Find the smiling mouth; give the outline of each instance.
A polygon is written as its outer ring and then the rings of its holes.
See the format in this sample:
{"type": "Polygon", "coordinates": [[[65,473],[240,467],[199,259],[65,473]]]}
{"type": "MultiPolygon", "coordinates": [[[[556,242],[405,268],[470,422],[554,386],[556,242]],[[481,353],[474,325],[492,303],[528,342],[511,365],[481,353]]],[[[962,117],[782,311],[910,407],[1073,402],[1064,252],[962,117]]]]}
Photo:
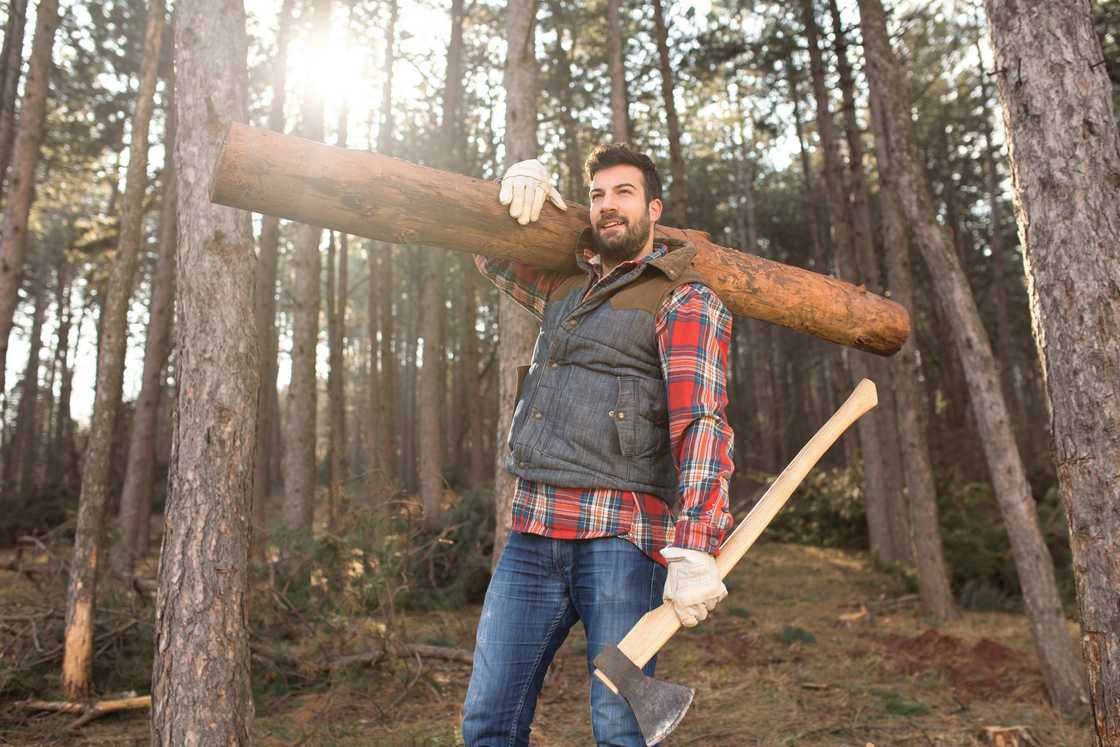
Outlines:
{"type": "Polygon", "coordinates": [[[625,221],[612,219],[613,220],[600,221],[598,226],[600,231],[605,231],[614,228],[623,228],[625,225],[625,221]]]}

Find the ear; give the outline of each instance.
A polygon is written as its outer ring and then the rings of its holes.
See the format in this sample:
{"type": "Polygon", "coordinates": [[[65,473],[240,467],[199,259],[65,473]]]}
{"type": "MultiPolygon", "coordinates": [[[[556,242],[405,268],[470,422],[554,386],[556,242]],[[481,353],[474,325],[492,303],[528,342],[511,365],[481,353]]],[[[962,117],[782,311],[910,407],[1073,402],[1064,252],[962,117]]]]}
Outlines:
{"type": "Polygon", "coordinates": [[[650,202],[648,206],[648,213],[651,223],[656,223],[662,215],[663,209],[663,205],[662,200],[656,198],[650,202]]]}

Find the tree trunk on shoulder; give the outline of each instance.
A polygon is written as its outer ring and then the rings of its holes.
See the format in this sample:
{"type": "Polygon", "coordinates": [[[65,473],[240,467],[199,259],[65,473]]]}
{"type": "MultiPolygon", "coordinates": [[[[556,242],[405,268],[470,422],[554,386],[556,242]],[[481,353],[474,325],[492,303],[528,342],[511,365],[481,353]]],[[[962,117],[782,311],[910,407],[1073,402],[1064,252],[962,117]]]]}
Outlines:
{"type": "Polygon", "coordinates": [[[121,403],[127,339],[127,313],[132,297],[137,266],[143,238],[144,199],[147,188],[149,132],[165,17],[164,0],[152,0],[149,5],[137,101],[132,120],[129,161],[119,223],[120,229],[117,252],[109,276],[102,318],[94,407],[82,472],[82,483],[67,601],[67,617],[62,678],[63,691],[69,701],[87,698],[91,691],[93,622],[99,558],[103,556],[105,513],[109,497],[111,449],[121,403]]]}
{"type": "MultiPolygon", "coordinates": [[[[272,513],[270,505],[273,483],[271,466],[282,441],[274,437],[280,414],[277,407],[278,337],[276,322],[276,291],[280,234],[280,220],[265,214],[262,218],[254,298],[254,315],[258,339],[260,374],[261,382],[257,414],[257,439],[255,445],[252,514],[254,556],[259,556],[263,549],[272,513]]],[[[272,93],[268,121],[269,128],[280,132],[284,131],[288,52],[291,30],[293,0],[284,0],[278,18],[277,49],[273,70],[272,93]]]]}
{"type": "Polygon", "coordinates": [[[0,399],[6,395],[6,358],[22,274],[27,242],[28,221],[34,194],[34,179],[43,136],[49,80],[52,67],[52,50],[55,33],[60,22],[58,0],[40,0],[36,15],[36,26],[29,70],[22,101],[13,154],[13,162],[5,193],[3,221],[0,225],[0,399]]]}
{"type": "MultiPolygon", "coordinates": [[[[299,226],[291,262],[293,322],[290,384],[288,389],[285,427],[284,480],[284,519],[286,528],[295,532],[311,532],[316,500],[316,444],[317,392],[316,355],[319,338],[319,321],[321,298],[321,227],[305,224],[299,226]]],[[[321,141],[324,134],[323,99],[318,81],[309,75],[305,85],[302,115],[304,138],[321,141]]],[[[313,7],[312,35],[318,39],[316,46],[324,49],[330,22],[331,0],[315,0],[313,7]]]]}
{"type": "Polygon", "coordinates": [[[910,225],[951,324],[953,340],[964,365],[971,398],[999,506],[1004,517],[1047,690],[1053,704],[1065,713],[1076,709],[1084,691],[1082,670],[1074,649],[1057,590],[1053,562],[1042,535],[1035,504],[1010,425],[990,345],[966,277],[944,228],[936,220],[926,179],[918,159],[910,111],[899,74],[899,62],[892,51],[886,29],[886,15],[880,0],[859,0],[861,21],[867,64],[867,73],[872,92],[880,96],[884,108],[889,157],[903,214],[910,225]]]}
{"type": "Polygon", "coordinates": [[[669,201],[666,212],[665,222],[673,225],[682,226],[687,225],[687,195],[685,187],[685,167],[681,143],[681,131],[674,96],[674,82],[669,54],[667,28],[664,16],[662,0],[653,0],[653,12],[658,52],[663,103],[665,108],[670,154],[670,167],[671,179],[669,201]]]}
{"type": "MultiPolygon", "coordinates": [[[[528,365],[539,327],[533,316],[502,293],[499,302],[499,406],[496,432],[495,475],[496,531],[492,564],[496,565],[508,537],[516,478],[505,468],[506,440],[516,403],[518,366],[528,365]]],[[[521,2],[511,0],[507,6],[506,21],[506,37],[508,50],[504,81],[507,97],[506,126],[506,165],[537,156],[539,148],[537,135],[538,115],[537,103],[538,87],[537,79],[538,65],[534,52],[537,1],[521,2]]]]}
{"type": "Polygon", "coordinates": [[[177,408],[173,434],[166,527],[161,550],[155,624],[151,730],[152,745],[251,745],[254,713],[250,677],[247,583],[255,432],[259,379],[253,299],[255,262],[250,214],[210,203],[209,187],[225,129],[231,121],[245,121],[248,108],[245,21],[241,4],[209,0],[181,0],[176,7],[175,54],[178,126],[177,162],[193,166],[178,170],[178,220],[180,228],[178,259],[177,408]]]}
{"type": "Polygon", "coordinates": [[[4,190],[6,172],[10,163],[15,139],[18,87],[22,65],[22,51],[25,31],[28,0],[13,0],[9,3],[7,23],[5,29],[3,48],[0,52],[0,194],[4,190]]]}
{"type": "MultiPolygon", "coordinates": [[[[894,378],[899,443],[905,470],[906,505],[909,510],[911,539],[914,549],[920,596],[926,612],[938,620],[956,619],[961,615],[954,600],[943,550],[935,483],[926,434],[925,398],[921,389],[923,379],[916,335],[911,335],[898,355],[900,362],[896,369],[901,373],[894,378]]],[[[883,217],[888,284],[893,299],[908,308],[913,308],[913,288],[910,257],[910,242],[895,192],[896,188],[890,164],[882,107],[877,96],[872,95],[870,100],[879,178],[879,192],[883,217]]]]}
{"type": "Polygon", "coordinates": [[[1096,744],[1102,747],[1120,746],[1120,540],[1120,483],[1117,479],[1120,444],[1120,308],[1116,294],[1120,284],[1120,147],[1109,77],[1098,63],[1103,55],[1087,4],[1049,3],[1030,15],[1019,14],[1003,0],[987,0],[990,39],[998,68],[1018,72],[997,77],[1011,159],[1012,182],[1021,243],[1024,247],[1035,340],[1043,363],[1050,406],[1059,486],[1068,516],[1081,619],[1082,650],[1087,668],[1096,744]],[[1070,126],[1069,111],[1077,112],[1077,124],[1070,126]]]}
{"type": "Polygon", "coordinates": [[[165,378],[164,373],[170,349],[174,310],[175,264],[177,249],[175,147],[174,113],[170,110],[164,144],[166,154],[160,214],[159,252],[152,283],[152,295],[140,393],[136,402],[119,517],[120,541],[116,548],[115,569],[126,578],[133,574],[135,564],[146,552],[155,474],[157,434],[165,378]]]}

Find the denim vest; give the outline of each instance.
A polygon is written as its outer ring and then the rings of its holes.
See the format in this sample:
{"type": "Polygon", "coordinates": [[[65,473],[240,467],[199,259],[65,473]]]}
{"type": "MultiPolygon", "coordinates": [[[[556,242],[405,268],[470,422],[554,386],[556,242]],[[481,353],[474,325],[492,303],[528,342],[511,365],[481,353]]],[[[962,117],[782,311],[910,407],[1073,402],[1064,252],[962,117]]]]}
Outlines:
{"type": "Polygon", "coordinates": [[[559,487],[608,488],[652,494],[671,504],[675,500],[677,472],[670,450],[667,397],[655,329],[655,317],[665,298],[682,284],[704,281],[690,267],[697,250],[685,241],[667,240],[668,252],[627,272],[583,298],[587,276],[573,276],[552,292],[545,308],[531,365],[523,383],[508,439],[507,470],[522,478],[559,487]]]}

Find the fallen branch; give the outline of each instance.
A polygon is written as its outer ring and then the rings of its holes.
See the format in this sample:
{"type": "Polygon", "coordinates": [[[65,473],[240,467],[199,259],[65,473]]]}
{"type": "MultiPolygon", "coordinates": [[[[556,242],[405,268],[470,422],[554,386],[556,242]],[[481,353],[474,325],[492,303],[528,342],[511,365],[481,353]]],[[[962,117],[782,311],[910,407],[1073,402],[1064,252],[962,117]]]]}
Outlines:
{"type": "MultiPolygon", "coordinates": [[[[404,654],[422,658],[443,660],[467,664],[473,664],[473,654],[463,649],[425,644],[400,644],[391,648],[392,650],[404,654]]],[[[333,672],[351,664],[375,665],[390,652],[383,645],[368,651],[339,658],[331,662],[329,669],[333,672]]]]}
{"type": "Polygon", "coordinates": [[[68,714],[76,714],[80,717],[67,726],[66,730],[74,730],[95,719],[110,713],[151,708],[151,696],[138,696],[133,693],[122,697],[90,702],[28,700],[15,703],[15,707],[25,710],[46,711],[68,714]]]}

